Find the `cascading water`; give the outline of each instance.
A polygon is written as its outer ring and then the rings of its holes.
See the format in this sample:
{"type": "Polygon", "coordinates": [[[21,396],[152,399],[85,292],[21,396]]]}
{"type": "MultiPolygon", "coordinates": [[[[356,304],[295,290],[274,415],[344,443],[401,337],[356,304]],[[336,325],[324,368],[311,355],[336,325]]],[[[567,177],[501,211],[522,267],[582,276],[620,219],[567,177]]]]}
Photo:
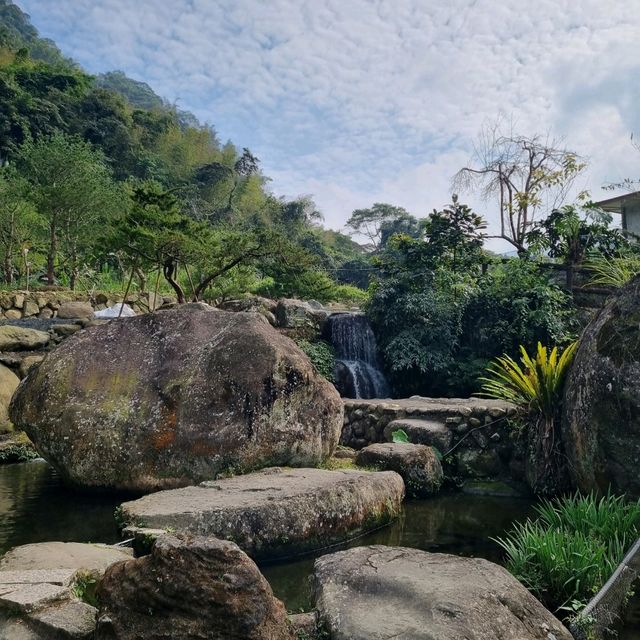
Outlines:
{"type": "Polygon", "coordinates": [[[336,352],[336,368],[335,372],[336,386],[342,397],[355,398],[382,398],[389,397],[390,391],[389,386],[380,368],[375,337],[368,320],[365,315],[358,313],[340,313],[329,316],[329,329],[331,342],[336,352]]]}

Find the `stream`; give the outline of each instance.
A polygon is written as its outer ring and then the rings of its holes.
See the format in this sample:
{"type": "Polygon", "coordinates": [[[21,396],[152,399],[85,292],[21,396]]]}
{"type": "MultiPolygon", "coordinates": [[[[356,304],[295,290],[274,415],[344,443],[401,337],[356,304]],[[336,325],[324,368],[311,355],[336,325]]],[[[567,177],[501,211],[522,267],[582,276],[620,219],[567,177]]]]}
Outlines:
{"type": "MultiPolygon", "coordinates": [[[[115,543],[119,540],[113,516],[114,509],[126,498],[115,495],[104,495],[73,491],[63,486],[55,471],[43,460],[27,463],[0,466],[0,555],[15,545],[55,540],[85,542],[115,543]]],[[[491,538],[504,534],[514,521],[523,519],[532,513],[533,502],[527,499],[487,497],[451,492],[428,500],[407,502],[400,518],[391,525],[350,542],[346,546],[377,544],[405,546],[436,552],[482,557],[495,562],[501,561],[501,549],[491,538]]],[[[306,611],[311,605],[309,578],[315,558],[326,551],[288,561],[263,565],[261,569],[277,595],[291,612],[306,611]]],[[[635,597],[627,614],[627,623],[618,636],[619,640],[640,640],[640,598],[635,597]]]]}

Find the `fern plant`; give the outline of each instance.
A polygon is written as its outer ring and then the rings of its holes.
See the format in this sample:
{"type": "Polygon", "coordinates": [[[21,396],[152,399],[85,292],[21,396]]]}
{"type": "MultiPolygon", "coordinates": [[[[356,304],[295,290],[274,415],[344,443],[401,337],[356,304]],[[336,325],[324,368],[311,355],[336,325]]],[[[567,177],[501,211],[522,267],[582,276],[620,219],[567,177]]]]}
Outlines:
{"type": "Polygon", "coordinates": [[[487,376],[481,378],[482,387],[480,395],[490,398],[506,400],[522,408],[533,417],[535,424],[535,437],[533,443],[533,460],[535,464],[530,466],[531,473],[529,480],[534,490],[542,493],[553,492],[554,476],[554,458],[557,458],[558,449],[555,434],[555,425],[559,417],[564,383],[578,343],[574,342],[560,352],[557,346],[550,349],[538,342],[535,357],[530,356],[525,348],[521,346],[521,364],[506,355],[498,358],[487,367],[487,376]]]}

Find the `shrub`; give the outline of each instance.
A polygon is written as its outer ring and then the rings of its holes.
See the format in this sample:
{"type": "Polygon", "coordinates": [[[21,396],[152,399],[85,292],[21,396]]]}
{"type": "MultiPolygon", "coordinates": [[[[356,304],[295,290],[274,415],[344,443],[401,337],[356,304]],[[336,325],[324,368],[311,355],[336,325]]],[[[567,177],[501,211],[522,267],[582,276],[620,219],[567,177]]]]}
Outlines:
{"type": "Polygon", "coordinates": [[[551,610],[572,610],[571,602],[578,601],[583,605],[600,590],[640,534],[640,501],[628,503],[620,496],[609,495],[599,498],[594,495],[576,496],[543,502],[536,507],[536,518],[516,525],[505,537],[496,540],[506,553],[507,569],[551,610]]]}
{"type": "Polygon", "coordinates": [[[624,257],[611,257],[613,258],[602,257],[588,261],[585,265],[592,274],[588,284],[598,286],[622,287],[640,272],[640,257],[636,256],[626,256],[624,257]]]}
{"type": "Polygon", "coordinates": [[[316,370],[329,381],[334,382],[335,353],[333,347],[327,342],[322,340],[312,341],[302,338],[295,338],[297,344],[306,354],[310,359],[316,370]]]}
{"type": "Polygon", "coordinates": [[[577,342],[573,342],[560,355],[557,346],[550,350],[538,342],[535,359],[530,356],[524,347],[520,346],[522,367],[517,362],[507,355],[497,358],[487,369],[488,377],[480,378],[483,383],[480,395],[487,397],[506,400],[521,407],[533,417],[534,428],[530,436],[530,455],[527,478],[532,489],[540,493],[554,493],[561,487],[563,474],[559,448],[556,436],[556,424],[559,419],[565,378],[577,347],[577,342]]]}

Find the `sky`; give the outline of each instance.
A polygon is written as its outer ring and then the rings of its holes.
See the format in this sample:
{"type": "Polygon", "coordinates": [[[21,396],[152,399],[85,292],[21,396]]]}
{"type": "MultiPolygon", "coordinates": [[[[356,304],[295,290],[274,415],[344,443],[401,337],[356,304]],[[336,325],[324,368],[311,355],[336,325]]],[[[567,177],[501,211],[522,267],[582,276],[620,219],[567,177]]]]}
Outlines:
{"type": "MultiPolygon", "coordinates": [[[[589,190],[595,200],[612,196],[601,188],[604,183],[640,175],[640,153],[630,144],[631,133],[640,134],[640,0],[307,0],[16,0],[40,31],[92,74],[117,69],[149,84],[157,93],[215,126],[220,138],[251,149],[259,158],[276,194],[290,196],[312,194],[330,228],[341,229],[353,209],[389,201],[421,217],[451,201],[451,177],[469,161],[481,127],[503,114],[521,135],[546,134],[563,139],[564,146],[588,158],[589,168],[575,188],[589,190]]],[[[495,203],[464,193],[459,196],[487,218],[495,231],[497,216],[495,203]]]]}

